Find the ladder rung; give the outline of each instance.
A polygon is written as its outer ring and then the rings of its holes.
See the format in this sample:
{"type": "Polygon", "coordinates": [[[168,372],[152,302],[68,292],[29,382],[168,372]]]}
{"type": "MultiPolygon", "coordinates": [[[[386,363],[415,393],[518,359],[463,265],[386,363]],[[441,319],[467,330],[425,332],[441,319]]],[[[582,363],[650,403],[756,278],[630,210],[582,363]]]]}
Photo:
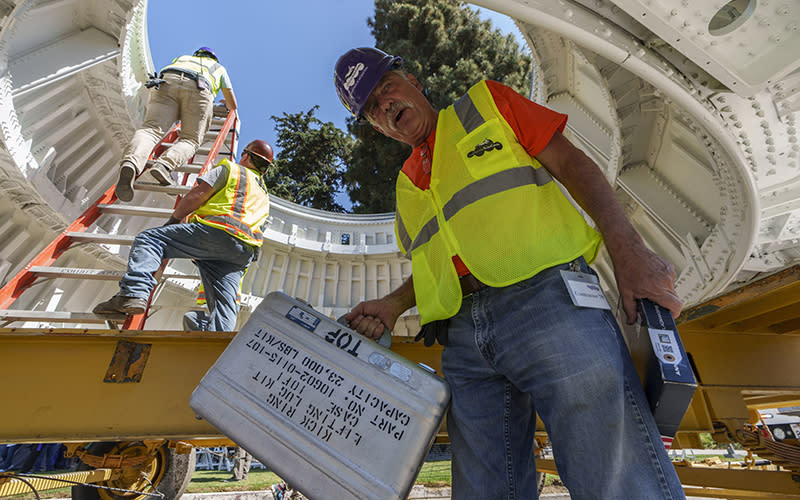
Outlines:
{"type": "Polygon", "coordinates": [[[42,321],[72,323],[104,323],[107,321],[125,321],[126,316],[122,314],[108,315],[97,315],[92,313],[78,312],[37,311],[12,310],[0,310],[0,321],[42,321]]]}
{"type": "Polygon", "coordinates": [[[188,193],[192,188],[189,186],[175,185],[167,186],[163,186],[159,184],[153,183],[136,182],[133,187],[138,190],[147,191],[159,192],[176,195],[182,195],[188,193]]]}
{"type": "Polygon", "coordinates": [[[196,174],[200,172],[202,168],[202,164],[185,164],[173,170],[176,172],[180,172],[196,174]]]}
{"type": "Polygon", "coordinates": [[[165,208],[159,208],[140,206],[135,206],[111,204],[99,204],[98,207],[103,213],[121,215],[159,217],[169,217],[173,213],[173,209],[165,208]]]}
{"type": "MultiPolygon", "coordinates": [[[[181,172],[198,173],[202,167],[202,163],[198,164],[190,163],[192,164],[185,164],[173,170],[176,172],[181,172]]],[[[146,168],[151,167],[153,163],[153,159],[146,162],[146,168]]]]}
{"type": "Polygon", "coordinates": [[[71,268],[61,267],[39,266],[32,266],[30,271],[40,277],[61,278],[74,278],[90,280],[118,280],[124,275],[124,271],[118,270],[89,269],[85,268],[71,268]]]}
{"type": "MultiPolygon", "coordinates": [[[[218,136],[218,133],[212,133],[210,132],[205,135],[201,144],[201,145],[207,143],[213,144],[216,140],[218,136]]],[[[223,147],[229,147],[229,141],[225,140],[222,144],[223,147]]]]}
{"type": "MultiPolygon", "coordinates": [[[[119,270],[110,270],[83,268],[51,267],[49,266],[32,266],[30,271],[40,277],[63,278],[70,278],[92,280],[107,280],[111,281],[118,280],[123,276],[125,271],[119,270]]],[[[201,279],[199,274],[192,274],[172,273],[164,272],[161,277],[167,279],[192,279],[197,280],[201,279]]]]}
{"type": "Polygon", "coordinates": [[[186,279],[201,280],[201,276],[198,274],[189,274],[169,273],[165,272],[162,274],[162,278],[169,279],[186,279]]]}
{"type": "Polygon", "coordinates": [[[66,234],[74,240],[90,242],[123,245],[131,245],[135,236],[131,235],[123,235],[115,234],[117,235],[97,233],[75,232],[71,232],[66,234]]]}
{"type": "MultiPolygon", "coordinates": [[[[202,144],[209,143],[213,143],[217,139],[217,134],[207,133],[204,137],[201,145],[198,149],[198,151],[203,150],[202,144]]],[[[176,143],[172,142],[165,142],[167,141],[159,143],[166,148],[173,146],[176,143]]],[[[148,166],[152,161],[151,159],[148,163],[148,166]]],[[[227,146],[227,144],[223,143],[224,146],[227,146]]],[[[206,151],[210,148],[205,148],[206,151]]]]}
{"type": "MultiPolygon", "coordinates": [[[[201,155],[206,156],[210,153],[211,149],[211,147],[201,147],[196,151],[196,155],[201,155]]],[[[219,155],[231,156],[231,152],[229,151],[219,151],[219,155]]]]}

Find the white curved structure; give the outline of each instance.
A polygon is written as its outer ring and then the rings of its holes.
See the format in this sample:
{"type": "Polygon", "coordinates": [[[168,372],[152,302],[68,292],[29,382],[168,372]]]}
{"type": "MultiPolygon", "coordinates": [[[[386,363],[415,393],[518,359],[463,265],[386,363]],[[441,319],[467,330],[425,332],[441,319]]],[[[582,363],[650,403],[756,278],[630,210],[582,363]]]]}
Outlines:
{"type": "MultiPolygon", "coordinates": [[[[800,169],[797,124],[800,100],[800,6],[794,0],[604,0],[481,0],[474,2],[515,18],[534,56],[533,99],[570,115],[568,136],[601,165],[648,244],[677,265],[679,294],[688,306],[800,261],[800,169]]],[[[142,83],[152,67],[146,36],[146,0],[1,0],[0,7],[0,212],[3,238],[0,242],[0,278],[4,283],[114,182],[119,154],[144,114],[142,83]]],[[[392,213],[368,216],[330,214],[274,199],[265,248],[259,262],[251,268],[244,283],[245,304],[252,305],[268,292],[281,289],[336,317],[360,300],[381,296],[399,285],[411,273],[410,263],[398,254],[394,241],[392,213]]],[[[33,286],[13,308],[85,311],[117,290],[113,282],[56,279],[33,286]]],[[[161,290],[148,328],[180,328],[180,316],[192,303],[197,282],[190,263],[179,263],[174,270],[188,274],[161,290]]],[[[85,245],[70,250],[58,261],[59,266],[122,268],[127,249],[105,245],[85,245]]],[[[94,231],[128,235],[161,222],[153,219],[124,220],[104,215],[94,231]]],[[[418,319],[411,310],[394,334],[414,335],[418,319]]],[[[135,202],[142,204],[165,203],[164,195],[139,193],[135,202]]],[[[596,265],[608,283],[612,283],[610,265],[603,259],[596,265]]]]}

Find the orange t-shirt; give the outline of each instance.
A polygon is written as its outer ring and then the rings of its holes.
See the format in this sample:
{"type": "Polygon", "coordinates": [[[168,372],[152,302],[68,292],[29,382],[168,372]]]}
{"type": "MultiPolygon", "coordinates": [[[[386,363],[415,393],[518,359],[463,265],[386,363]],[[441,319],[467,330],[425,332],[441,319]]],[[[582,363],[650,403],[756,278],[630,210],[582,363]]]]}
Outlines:
{"type": "MultiPolygon", "coordinates": [[[[536,156],[546,147],[556,131],[562,132],[567,122],[567,116],[535,103],[523,97],[506,85],[488,79],[486,82],[498,109],[504,118],[512,128],[519,142],[531,156],[536,156]]],[[[430,186],[430,178],[432,155],[435,142],[435,129],[423,143],[415,148],[404,164],[402,170],[419,189],[427,190],[430,186]]],[[[453,261],[459,276],[467,275],[470,271],[456,254],[453,261]]]]}

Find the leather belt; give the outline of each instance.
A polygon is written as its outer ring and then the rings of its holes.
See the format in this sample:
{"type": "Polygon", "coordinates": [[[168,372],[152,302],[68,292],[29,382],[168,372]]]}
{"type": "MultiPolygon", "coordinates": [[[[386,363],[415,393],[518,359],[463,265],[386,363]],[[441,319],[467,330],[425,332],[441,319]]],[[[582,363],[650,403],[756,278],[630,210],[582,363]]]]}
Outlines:
{"type": "Polygon", "coordinates": [[[483,283],[476,278],[471,274],[467,274],[467,275],[460,277],[459,281],[462,292],[462,296],[465,297],[483,288],[487,287],[487,285],[483,283]]]}
{"type": "Polygon", "coordinates": [[[197,81],[199,75],[192,73],[186,72],[176,69],[166,69],[161,72],[160,76],[162,77],[166,74],[173,74],[181,76],[192,80],[197,81]]]}

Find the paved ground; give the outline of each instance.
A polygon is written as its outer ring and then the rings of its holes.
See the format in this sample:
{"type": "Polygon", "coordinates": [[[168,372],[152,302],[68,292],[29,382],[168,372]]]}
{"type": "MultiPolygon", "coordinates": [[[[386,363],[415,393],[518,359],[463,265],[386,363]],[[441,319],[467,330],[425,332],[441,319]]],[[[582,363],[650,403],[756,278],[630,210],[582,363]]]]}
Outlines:
{"type": "MultiPolygon", "coordinates": [[[[274,500],[272,493],[267,491],[254,491],[250,492],[203,493],[193,494],[185,494],[180,500],[274,500]]],[[[415,487],[408,499],[413,500],[450,500],[449,488],[428,489],[415,487]]],[[[550,493],[539,496],[541,500],[570,500],[570,496],[565,493],[550,493]]],[[[687,497],[687,500],[706,500],[699,497],[687,497]]],[[[56,499],[59,500],[71,500],[69,499],[56,499]]]]}
{"type": "MultiPolygon", "coordinates": [[[[181,500],[274,500],[271,492],[265,491],[255,491],[251,492],[204,493],[194,494],[185,494],[181,500]]],[[[435,489],[419,487],[414,487],[408,499],[415,500],[450,500],[449,488],[435,488],[435,489]]],[[[569,495],[565,494],[544,494],[540,498],[544,500],[569,500],[569,495]]]]}

